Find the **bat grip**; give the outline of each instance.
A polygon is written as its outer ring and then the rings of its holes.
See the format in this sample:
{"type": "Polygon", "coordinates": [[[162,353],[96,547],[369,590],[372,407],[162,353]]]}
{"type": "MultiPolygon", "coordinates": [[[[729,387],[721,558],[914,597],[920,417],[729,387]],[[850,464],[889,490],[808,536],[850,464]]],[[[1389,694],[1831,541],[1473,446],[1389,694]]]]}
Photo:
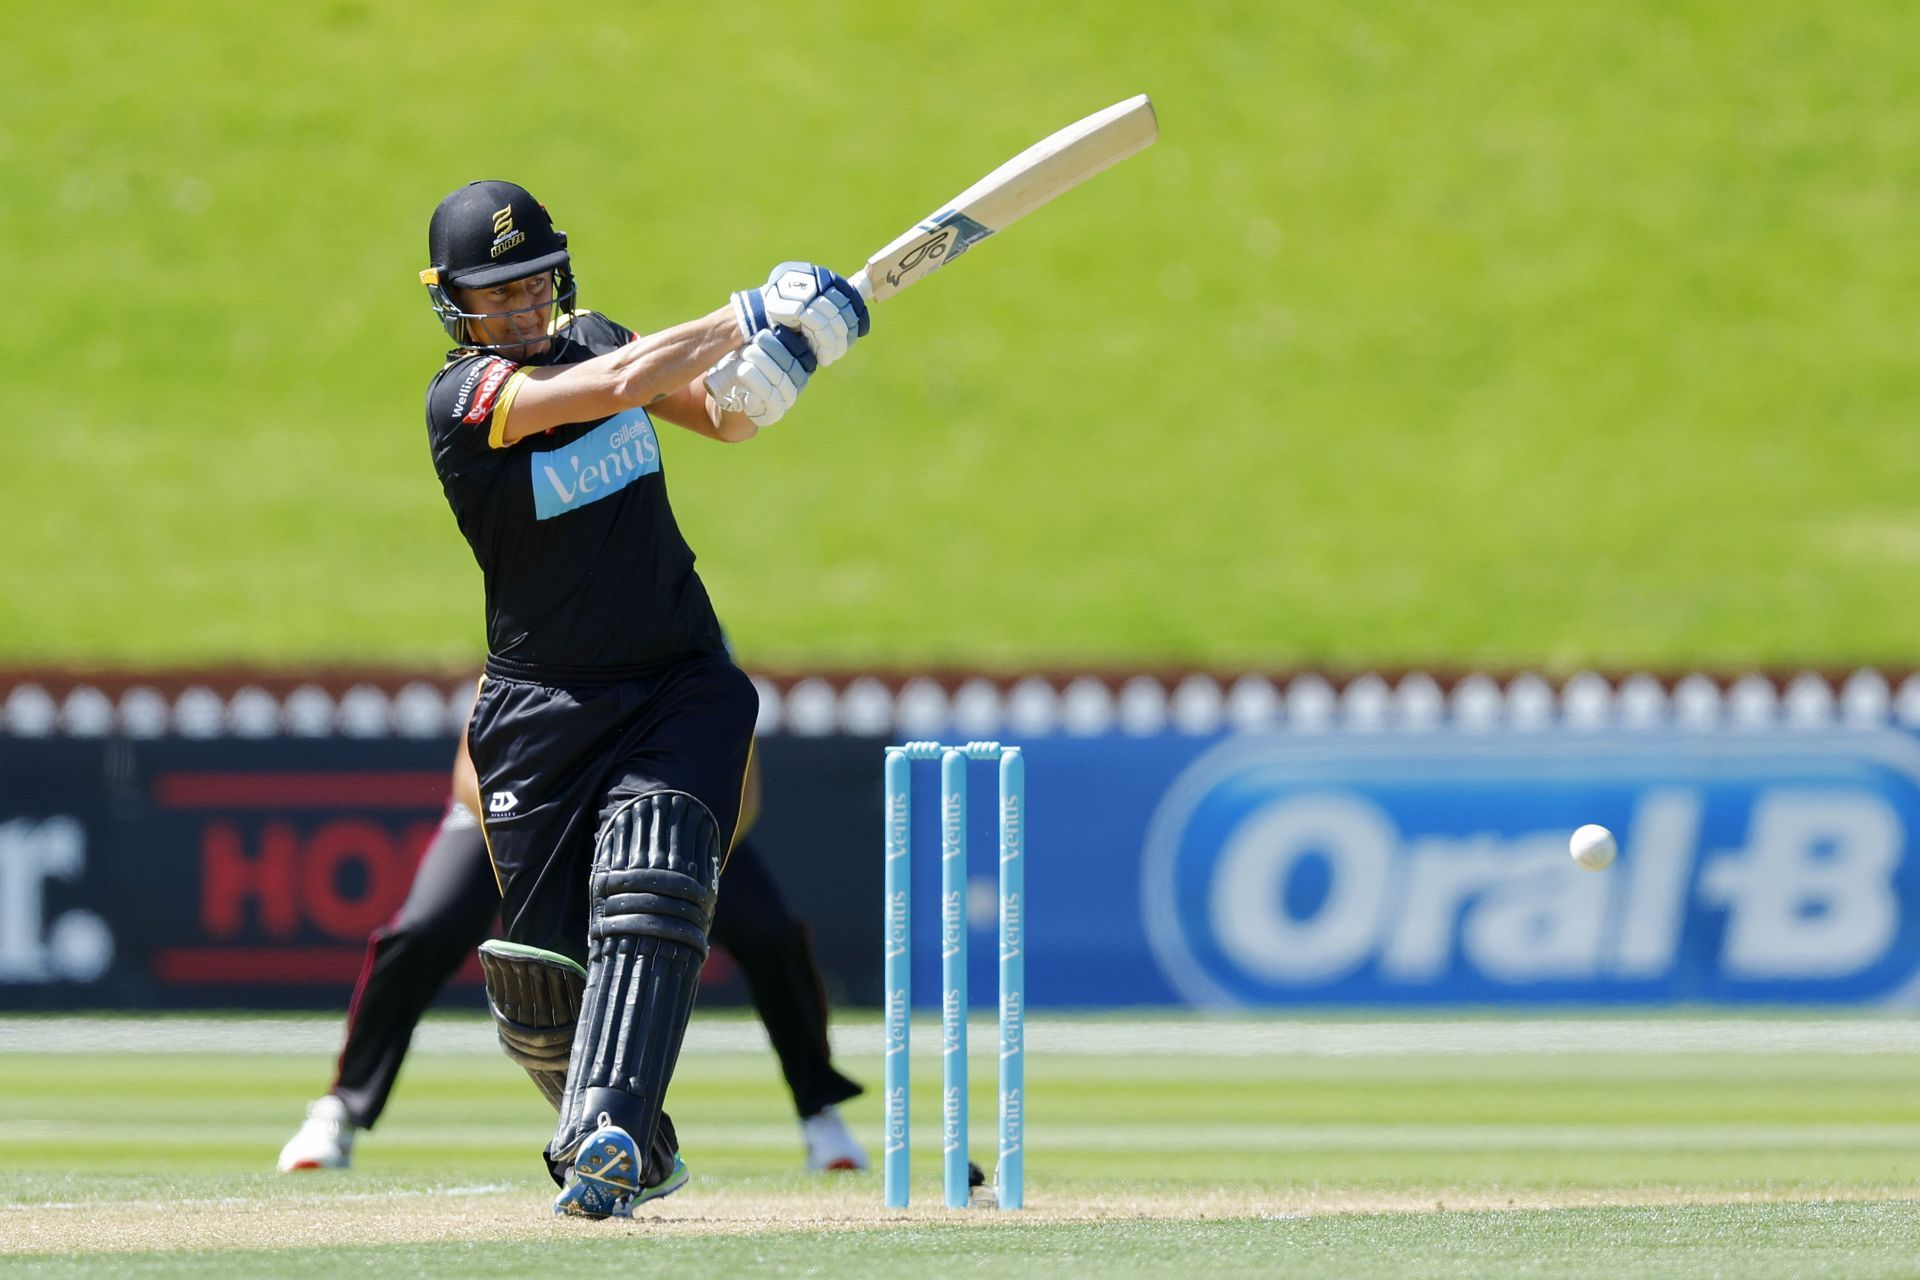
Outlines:
{"type": "Polygon", "coordinates": [[[873,298],[873,287],[871,279],[867,270],[863,268],[850,278],[850,282],[856,287],[865,301],[871,302],[873,298]]]}

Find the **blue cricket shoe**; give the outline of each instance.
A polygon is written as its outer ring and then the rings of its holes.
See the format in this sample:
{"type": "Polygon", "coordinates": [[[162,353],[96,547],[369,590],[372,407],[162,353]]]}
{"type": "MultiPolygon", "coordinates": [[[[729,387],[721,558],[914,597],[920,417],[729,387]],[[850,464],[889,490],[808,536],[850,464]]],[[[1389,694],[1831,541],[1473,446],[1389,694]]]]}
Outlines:
{"type": "Polygon", "coordinates": [[[639,1181],[642,1162],[633,1137],[602,1114],[597,1128],[582,1141],[565,1185],[553,1202],[554,1214],[593,1218],[630,1217],[637,1206],[669,1195],[687,1185],[691,1173],[677,1152],[671,1169],[663,1180],[643,1188],[639,1181]]]}

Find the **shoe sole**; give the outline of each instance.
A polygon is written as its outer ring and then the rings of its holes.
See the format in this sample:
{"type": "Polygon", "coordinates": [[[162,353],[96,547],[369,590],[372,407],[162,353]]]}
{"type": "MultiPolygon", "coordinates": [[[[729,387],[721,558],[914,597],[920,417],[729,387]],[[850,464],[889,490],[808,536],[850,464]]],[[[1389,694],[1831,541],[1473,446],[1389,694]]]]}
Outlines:
{"type": "Polygon", "coordinates": [[[663,1181],[647,1188],[636,1188],[633,1179],[637,1159],[632,1146],[605,1141],[577,1161],[569,1186],[555,1199],[555,1215],[585,1217],[591,1219],[630,1218],[638,1206],[670,1196],[687,1185],[691,1179],[690,1169],[677,1154],[673,1168],[663,1181]]]}
{"type": "Polygon", "coordinates": [[[575,1206],[581,1203],[581,1199],[570,1202],[564,1208],[556,1203],[555,1214],[585,1217],[595,1220],[613,1218],[632,1219],[635,1209],[641,1205],[665,1198],[684,1188],[691,1180],[690,1170],[677,1156],[675,1168],[664,1181],[633,1195],[622,1195],[613,1200],[605,1213],[593,1213],[575,1206]]]}
{"type": "Polygon", "coordinates": [[[577,1159],[568,1185],[555,1200],[554,1211],[557,1215],[578,1216],[599,1219],[620,1215],[621,1206],[644,1193],[638,1184],[638,1157],[631,1139],[622,1133],[622,1141],[603,1139],[594,1143],[577,1159]]]}

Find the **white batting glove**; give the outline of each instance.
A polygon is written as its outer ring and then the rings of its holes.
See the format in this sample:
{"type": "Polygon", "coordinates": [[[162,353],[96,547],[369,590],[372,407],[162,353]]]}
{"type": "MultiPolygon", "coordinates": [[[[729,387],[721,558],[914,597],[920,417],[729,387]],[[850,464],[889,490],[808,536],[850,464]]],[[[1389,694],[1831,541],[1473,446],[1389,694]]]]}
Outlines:
{"type": "Polygon", "coordinates": [[[870,330],[870,314],[856,287],[828,268],[796,261],[776,265],[764,287],[734,293],[733,302],[744,340],[775,326],[803,333],[813,354],[821,366],[833,363],[870,330]]]}
{"type": "Polygon", "coordinates": [[[809,380],[815,360],[803,337],[797,331],[777,329],[760,333],[739,350],[727,354],[703,375],[705,387],[722,411],[744,413],[758,428],[775,424],[790,409],[809,380]]]}

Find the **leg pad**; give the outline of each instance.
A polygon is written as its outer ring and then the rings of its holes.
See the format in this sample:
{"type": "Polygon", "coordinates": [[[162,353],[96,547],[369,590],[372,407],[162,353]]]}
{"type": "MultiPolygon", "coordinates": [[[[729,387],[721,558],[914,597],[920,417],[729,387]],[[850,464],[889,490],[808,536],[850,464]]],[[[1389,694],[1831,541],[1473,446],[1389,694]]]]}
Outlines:
{"type": "Polygon", "coordinates": [[[706,958],[722,854],[717,822],[704,804],[687,792],[648,792],[625,805],[606,823],[596,844],[589,916],[589,960],[579,1023],[550,1161],[563,1164],[602,1112],[646,1145],[649,1187],[672,1170],[671,1126],[662,1124],[662,1108],[694,1002],[699,973],[706,958]]]}
{"type": "Polygon", "coordinates": [[[569,957],[525,945],[493,940],[481,944],[479,954],[489,1003],[502,1047],[507,1056],[523,1067],[544,1096],[557,1108],[561,1106],[587,972],[569,957]]]}

